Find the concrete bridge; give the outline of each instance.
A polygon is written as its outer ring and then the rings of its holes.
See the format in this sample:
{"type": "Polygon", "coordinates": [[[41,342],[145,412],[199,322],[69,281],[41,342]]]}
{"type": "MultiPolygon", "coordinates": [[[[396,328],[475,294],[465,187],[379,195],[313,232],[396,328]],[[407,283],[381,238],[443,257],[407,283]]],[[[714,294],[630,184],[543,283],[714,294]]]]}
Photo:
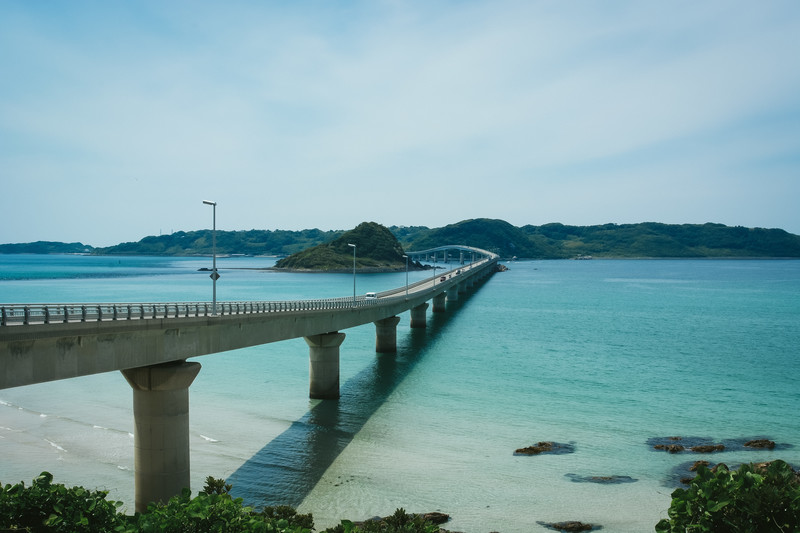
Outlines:
{"type": "Polygon", "coordinates": [[[410,311],[410,328],[425,328],[429,300],[435,313],[446,311],[445,301],[452,301],[495,272],[498,255],[467,246],[445,246],[406,254],[411,258],[458,258],[456,268],[444,267],[427,279],[373,295],[311,300],[264,302],[222,302],[216,304],[216,314],[210,302],[93,304],[0,304],[0,389],[120,370],[133,389],[135,488],[135,511],[144,511],[151,501],[165,501],[190,485],[189,415],[189,388],[202,365],[189,358],[300,337],[309,345],[309,397],[317,399],[339,398],[339,348],[345,337],[341,330],[373,322],[376,327],[376,353],[396,352],[396,330],[401,312],[410,311]]]}

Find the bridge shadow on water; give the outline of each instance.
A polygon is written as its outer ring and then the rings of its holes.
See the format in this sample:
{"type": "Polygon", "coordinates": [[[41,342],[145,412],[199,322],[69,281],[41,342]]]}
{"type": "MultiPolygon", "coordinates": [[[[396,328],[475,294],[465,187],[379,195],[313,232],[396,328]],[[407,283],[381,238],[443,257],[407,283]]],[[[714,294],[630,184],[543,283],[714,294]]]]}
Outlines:
{"type": "Polygon", "coordinates": [[[297,507],[316,485],[328,468],[375,412],[415,366],[427,354],[434,339],[443,333],[453,312],[457,312],[469,299],[471,293],[454,302],[448,302],[446,313],[427,313],[427,328],[413,329],[404,337],[399,330],[397,352],[393,354],[376,354],[374,362],[340,387],[340,400],[320,400],[310,411],[248,460],[226,480],[233,485],[232,495],[243,498],[245,504],[259,509],[265,506],[286,505],[297,507]]]}

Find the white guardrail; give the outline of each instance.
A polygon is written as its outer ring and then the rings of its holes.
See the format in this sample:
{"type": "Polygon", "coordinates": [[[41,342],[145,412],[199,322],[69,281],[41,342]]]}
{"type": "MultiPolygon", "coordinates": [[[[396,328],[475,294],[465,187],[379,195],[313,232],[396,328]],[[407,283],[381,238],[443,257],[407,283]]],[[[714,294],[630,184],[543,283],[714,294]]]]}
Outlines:
{"type": "MultiPolygon", "coordinates": [[[[212,302],[169,302],[165,303],[87,303],[57,304],[0,304],[0,326],[86,322],[94,322],[110,320],[135,320],[198,317],[214,316],[212,302]]],[[[324,310],[349,309],[386,303],[388,299],[404,298],[407,288],[405,286],[378,293],[376,298],[367,299],[364,295],[356,297],[339,297],[335,298],[286,301],[259,301],[217,302],[217,315],[227,315],[324,310]]],[[[462,270],[474,269],[490,259],[485,259],[471,265],[459,267],[442,273],[443,276],[462,270]]],[[[409,291],[430,282],[432,277],[408,285],[409,291]]]]}

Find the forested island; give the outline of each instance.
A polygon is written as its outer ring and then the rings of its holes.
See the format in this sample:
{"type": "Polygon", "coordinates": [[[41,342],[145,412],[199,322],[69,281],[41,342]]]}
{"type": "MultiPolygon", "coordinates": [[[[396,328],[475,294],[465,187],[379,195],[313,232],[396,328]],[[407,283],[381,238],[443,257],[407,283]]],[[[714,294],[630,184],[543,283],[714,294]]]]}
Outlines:
{"type": "MultiPolygon", "coordinates": [[[[394,235],[388,228],[373,222],[364,222],[352,230],[344,233],[330,242],[317,245],[279,260],[273,268],[277,270],[327,272],[335,272],[348,271],[355,266],[361,271],[373,271],[377,272],[398,271],[405,269],[404,249],[394,235]]],[[[420,268],[415,263],[413,268],[420,268]]]]}
{"type": "MultiPolygon", "coordinates": [[[[556,223],[518,227],[499,219],[471,219],[438,228],[419,226],[392,226],[387,229],[400,245],[400,252],[424,249],[446,244],[460,244],[478,247],[497,253],[503,258],[536,259],[608,258],[800,258],[800,236],[778,229],[735,227],[712,223],[700,224],[666,224],[651,222],[631,224],[610,224],[590,226],[573,226],[556,223]]],[[[79,243],[40,242],[17,244],[0,244],[0,253],[88,253],[102,255],[210,255],[212,251],[212,231],[207,229],[146,237],[137,242],[128,242],[108,247],[95,247],[79,243]]],[[[347,231],[310,229],[299,231],[254,229],[242,231],[217,231],[217,253],[221,255],[287,256],[321,245],[331,245],[338,255],[346,256],[342,243],[338,241],[347,231]]],[[[384,235],[371,244],[378,249],[391,249],[396,245],[384,235]]]]}

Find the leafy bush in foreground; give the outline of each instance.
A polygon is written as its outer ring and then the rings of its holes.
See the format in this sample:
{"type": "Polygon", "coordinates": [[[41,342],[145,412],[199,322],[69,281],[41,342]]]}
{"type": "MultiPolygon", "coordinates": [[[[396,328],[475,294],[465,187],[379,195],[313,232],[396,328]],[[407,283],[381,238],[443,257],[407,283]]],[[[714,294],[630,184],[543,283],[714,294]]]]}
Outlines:
{"type": "Polygon", "coordinates": [[[24,483],[0,487],[0,528],[26,530],[32,532],[100,532],[113,531],[119,527],[124,527],[126,518],[117,511],[122,502],[109,501],[105,499],[108,493],[104,491],[92,491],[79,487],[68,488],[62,484],[52,484],[53,477],[49,472],[44,472],[35,479],[30,487],[25,487],[24,483]]]}
{"type": "Polygon", "coordinates": [[[688,489],[677,488],[672,495],[672,501],[668,514],[670,518],[662,520],[655,527],[656,533],[699,532],[738,532],[745,533],[768,532],[800,532],[800,478],[787,463],[777,460],[767,464],[744,464],[737,470],[731,471],[722,463],[713,471],[704,466],[698,468],[697,475],[688,489]]]}
{"type": "Polygon", "coordinates": [[[422,515],[408,515],[402,507],[395,511],[394,515],[381,519],[374,519],[358,524],[352,522],[344,519],[340,524],[332,528],[327,529],[322,533],[437,533],[440,529],[438,525],[425,519],[422,515]]]}
{"type": "Polygon", "coordinates": [[[228,494],[209,494],[202,492],[192,499],[189,489],[184,489],[182,494],[173,498],[166,504],[151,504],[145,513],[135,515],[130,531],[146,533],[307,533],[311,530],[298,526],[292,526],[287,519],[272,519],[256,513],[249,507],[243,506],[241,497],[234,499],[228,494]]]}
{"type": "Polygon", "coordinates": [[[192,498],[189,489],[185,489],[180,496],[172,497],[167,504],[150,504],[146,513],[138,514],[132,518],[133,528],[126,531],[148,533],[309,533],[313,527],[313,519],[310,515],[298,515],[294,509],[286,506],[266,508],[262,513],[255,513],[253,508],[244,506],[241,498],[232,498],[229,493],[232,486],[219,479],[208,476],[203,490],[196,497],[192,498]]]}
{"type": "Polygon", "coordinates": [[[67,488],[62,484],[52,484],[53,476],[45,471],[28,488],[22,483],[0,487],[0,529],[26,531],[30,533],[48,532],[59,533],[104,533],[109,532],[130,533],[309,533],[313,527],[312,515],[300,515],[290,507],[270,507],[259,513],[243,505],[241,498],[233,499],[229,493],[231,486],[209,476],[203,492],[192,498],[189,489],[184,489],[181,495],[173,497],[166,504],[150,504],[146,512],[128,516],[117,511],[122,502],[106,501],[106,491],[90,491],[80,487],[67,488]]]}

